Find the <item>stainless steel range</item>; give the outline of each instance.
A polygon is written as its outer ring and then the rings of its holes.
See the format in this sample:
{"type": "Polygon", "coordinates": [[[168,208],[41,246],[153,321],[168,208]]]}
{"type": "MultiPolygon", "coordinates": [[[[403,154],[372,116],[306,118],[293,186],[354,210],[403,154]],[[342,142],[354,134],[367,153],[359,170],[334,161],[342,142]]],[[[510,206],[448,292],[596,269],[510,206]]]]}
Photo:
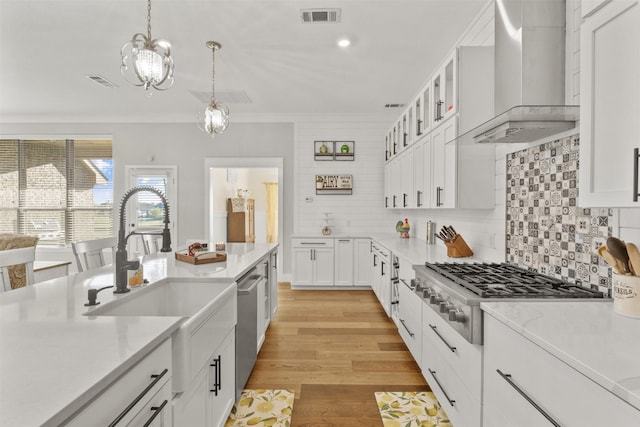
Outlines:
{"type": "Polygon", "coordinates": [[[425,266],[413,266],[416,273],[416,290],[423,292],[423,298],[428,299],[428,306],[438,313],[452,327],[473,344],[482,344],[482,312],[480,308],[480,302],[542,299],[546,300],[551,299],[566,300],[604,298],[602,293],[505,263],[425,263],[425,266]]]}

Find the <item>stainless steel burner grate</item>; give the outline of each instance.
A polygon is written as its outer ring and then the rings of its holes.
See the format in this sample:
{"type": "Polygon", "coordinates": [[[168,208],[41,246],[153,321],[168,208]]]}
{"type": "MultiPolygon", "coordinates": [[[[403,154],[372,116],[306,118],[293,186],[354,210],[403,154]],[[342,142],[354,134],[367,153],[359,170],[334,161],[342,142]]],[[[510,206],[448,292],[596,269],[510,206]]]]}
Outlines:
{"type": "Polygon", "coordinates": [[[544,275],[537,272],[523,269],[510,264],[488,263],[425,263],[426,267],[446,277],[481,297],[486,298],[510,298],[514,297],[523,298],[603,298],[603,293],[544,275]]]}

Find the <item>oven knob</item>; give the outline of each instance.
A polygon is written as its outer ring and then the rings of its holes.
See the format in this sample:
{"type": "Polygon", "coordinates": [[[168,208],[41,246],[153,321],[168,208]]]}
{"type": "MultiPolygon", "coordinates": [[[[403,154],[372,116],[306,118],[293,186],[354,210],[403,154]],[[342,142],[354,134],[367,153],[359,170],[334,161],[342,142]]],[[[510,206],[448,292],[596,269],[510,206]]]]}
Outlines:
{"type": "Polygon", "coordinates": [[[460,310],[453,308],[454,309],[450,309],[448,313],[448,317],[449,321],[456,322],[463,322],[465,318],[464,311],[460,310]]]}
{"type": "Polygon", "coordinates": [[[453,306],[450,302],[446,301],[441,301],[439,305],[439,311],[442,313],[446,313],[450,310],[455,308],[453,306]]]}
{"type": "Polygon", "coordinates": [[[429,300],[430,304],[439,304],[442,300],[441,296],[436,292],[432,292],[429,296],[429,300]]]}

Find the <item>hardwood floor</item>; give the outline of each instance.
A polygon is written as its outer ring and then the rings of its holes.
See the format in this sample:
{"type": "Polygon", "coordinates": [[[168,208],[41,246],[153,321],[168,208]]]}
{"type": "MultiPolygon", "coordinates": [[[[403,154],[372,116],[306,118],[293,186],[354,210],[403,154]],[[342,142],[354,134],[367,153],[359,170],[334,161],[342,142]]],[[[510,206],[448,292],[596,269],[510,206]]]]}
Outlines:
{"type": "Polygon", "coordinates": [[[430,391],[419,369],[402,340],[393,321],[387,317],[373,292],[368,290],[290,290],[290,283],[279,283],[279,311],[269,327],[255,367],[245,388],[251,389],[272,388],[286,388],[296,391],[291,427],[331,427],[382,426],[374,395],[375,391],[430,391]]]}

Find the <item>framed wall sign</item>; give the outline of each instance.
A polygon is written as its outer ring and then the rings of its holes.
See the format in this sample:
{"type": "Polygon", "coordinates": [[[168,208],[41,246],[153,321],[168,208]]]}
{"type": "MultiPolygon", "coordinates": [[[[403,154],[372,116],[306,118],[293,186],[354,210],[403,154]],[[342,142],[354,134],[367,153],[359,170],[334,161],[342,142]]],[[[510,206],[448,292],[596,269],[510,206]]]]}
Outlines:
{"type": "Polygon", "coordinates": [[[353,186],[353,179],[352,175],[316,175],[316,194],[327,194],[350,195],[352,194],[353,186]]]}

